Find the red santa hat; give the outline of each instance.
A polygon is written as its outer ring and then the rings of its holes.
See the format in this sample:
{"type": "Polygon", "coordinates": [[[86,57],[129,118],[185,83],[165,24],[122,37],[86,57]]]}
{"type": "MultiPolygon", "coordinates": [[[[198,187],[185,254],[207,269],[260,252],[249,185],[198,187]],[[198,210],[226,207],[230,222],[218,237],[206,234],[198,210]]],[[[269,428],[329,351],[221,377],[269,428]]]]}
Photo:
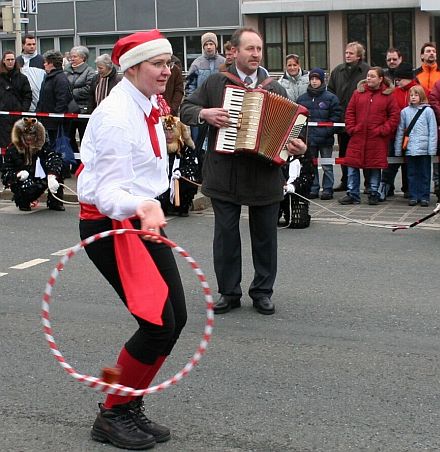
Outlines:
{"type": "Polygon", "coordinates": [[[166,53],[172,54],[172,47],[169,41],[156,29],[145,32],[138,32],[120,39],[116,43],[112,52],[112,62],[121,67],[121,71],[125,72],[129,68],[139,63],[150,59],[158,55],[166,53]]]}

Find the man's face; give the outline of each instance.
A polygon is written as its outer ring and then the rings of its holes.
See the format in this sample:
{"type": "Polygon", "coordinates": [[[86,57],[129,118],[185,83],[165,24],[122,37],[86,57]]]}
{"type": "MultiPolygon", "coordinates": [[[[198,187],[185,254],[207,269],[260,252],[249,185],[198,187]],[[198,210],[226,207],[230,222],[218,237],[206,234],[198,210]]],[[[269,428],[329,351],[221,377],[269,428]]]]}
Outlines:
{"type": "Polygon", "coordinates": [[[425,47],[424,51],[421,55],[421,60],[426,64],[435,64],[436,62],[436,51],[435,47],[434,47],[429,46],[425,47]]]}
{"type": "Polygon", "coordinates": [[[233,50],[226,50],[225,53],[225,59],[226,59],[225,63],[228,65],[232,64],[234,61],[234,55],[232,51],[233,50]]]}
{"type": "Polygon", "coordinates": [[[9,71],[13,69],[15,65],[15,58],[14,54],[6,54],[4,57],[3,62],[7,70],[9,71]]]}
{"type": "Polygon", "coordinates": [[[349,46],[351,47],[347,47],[345,51],[345,62],[348,64],[352,64],[357,63],[360,59],[361,58],[357,53],[357,51],[355,47],[349,46]]]}
{"type": "Polygon", "coordinates": [[[209,56],[214,56],[216,52],[216,47],[214,42],[212,41],[206,41],[203,47],[203,51],[209,56]]]}
{"type": "Polygon", "coordinates": [[[393,69],[394,69],[399,66],[402,62],[402,58],[400,55],[400,58],[397,52],[388,52],[386,56],[386,63],[388,68],[393,69]]]}
{"type": "Polygon", "coordinates": [[[249,75],[255,72],[258,68],[262,59],[262,41],[258,34],[248,31],[242,33],[239,46],[231,48],[233,49],[236,67],[244,73],[249,75]]]}
{"type": "Polygon", "coordinates": [[[171,54],[161,54],[147,61],[145,61],[135,66],[128,69],[127,71],[131,80],[135,87],[147,97],[149,98],[154,94],[159,94],[164,92],[166,87],[167,82],[170,75],[171,71],[168,65],[171,64],[171,54]]]}
{"type": "Polygon", "coordinates": [[[36,40],[34,39],[26,38],[25,42],[23,45],[23,53],[31,55],[35,53],[36,47],[36,40]]]}

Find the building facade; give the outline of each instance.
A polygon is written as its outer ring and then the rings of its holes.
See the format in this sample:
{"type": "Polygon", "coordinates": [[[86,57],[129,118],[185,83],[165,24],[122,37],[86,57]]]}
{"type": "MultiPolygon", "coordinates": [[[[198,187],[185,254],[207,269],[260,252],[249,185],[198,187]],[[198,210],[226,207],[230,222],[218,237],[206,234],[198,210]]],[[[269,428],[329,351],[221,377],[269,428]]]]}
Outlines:
{"type": "MultiPolygon", "coordinates": [[[[385,51],[389,47],[397,47],[402,51],[404,58],[415,66],[420,65],[419,51],[423,43],[429,41],[440,42],[440,3],[436,0],[371,0],[367,3],[347,0],[237,0],[133,0],[38,0],[38,15],[29,15],[29,24],[22,26],[22,33],[26,30],[36,34],[40,53],[53,48],[65,52],[75,45],[86,45],[90,50],[90,64],[100,54],[110,52],[115,41],[121,36],[140,30],[159,28],[171,41],[175,52],[187,70],[193,59],[201,53],[200,36],[207,31],[214,31],[219,38],[220,51],[234,30],[241,25],[253,26],[261,32],[265,40],[264,64],[272,74],[282,72],[285,55],[289,53],[299,54],[304,68],[320,67],[328,71],[342,61],[346,43],[355,40],[362,42],[367,48],[366,60],[372,65],[385,66],[385,51]]],[[[15,35],[0,32],[0,50],[15,49],[15,35]]]]}

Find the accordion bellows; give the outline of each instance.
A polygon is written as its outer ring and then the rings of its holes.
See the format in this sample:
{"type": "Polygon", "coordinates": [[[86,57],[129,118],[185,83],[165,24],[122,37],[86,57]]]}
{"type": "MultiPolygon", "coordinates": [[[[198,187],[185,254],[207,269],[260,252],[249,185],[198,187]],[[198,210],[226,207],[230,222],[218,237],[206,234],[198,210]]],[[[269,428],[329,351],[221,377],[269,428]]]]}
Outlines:
{"type": "Polygon", "coordinates": [[[255,89],[251,90],[234,85],[226,85],[222,107],[228,110],[231,123],[230,127],[219,129],[215,149],[219,153],[248,153],[257,155],[277,165],[285,164],[289,156],[285,145],[290,139],[298,137],[303,127],[307,123],[308,109],[280,95],[261,89],[255,89]]]}

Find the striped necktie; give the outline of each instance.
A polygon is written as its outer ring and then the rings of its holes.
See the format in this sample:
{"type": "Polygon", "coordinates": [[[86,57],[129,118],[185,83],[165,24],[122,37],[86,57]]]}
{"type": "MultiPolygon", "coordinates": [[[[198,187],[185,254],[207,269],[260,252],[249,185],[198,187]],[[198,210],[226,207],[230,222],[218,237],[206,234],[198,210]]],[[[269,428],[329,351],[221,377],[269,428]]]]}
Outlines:
{"type": "Polygon", "coordinates": [[[244,82],[248,87],[253,84],[253,81],[251,77],[247,76],[246,76],[244,80],[244,82]]]}

